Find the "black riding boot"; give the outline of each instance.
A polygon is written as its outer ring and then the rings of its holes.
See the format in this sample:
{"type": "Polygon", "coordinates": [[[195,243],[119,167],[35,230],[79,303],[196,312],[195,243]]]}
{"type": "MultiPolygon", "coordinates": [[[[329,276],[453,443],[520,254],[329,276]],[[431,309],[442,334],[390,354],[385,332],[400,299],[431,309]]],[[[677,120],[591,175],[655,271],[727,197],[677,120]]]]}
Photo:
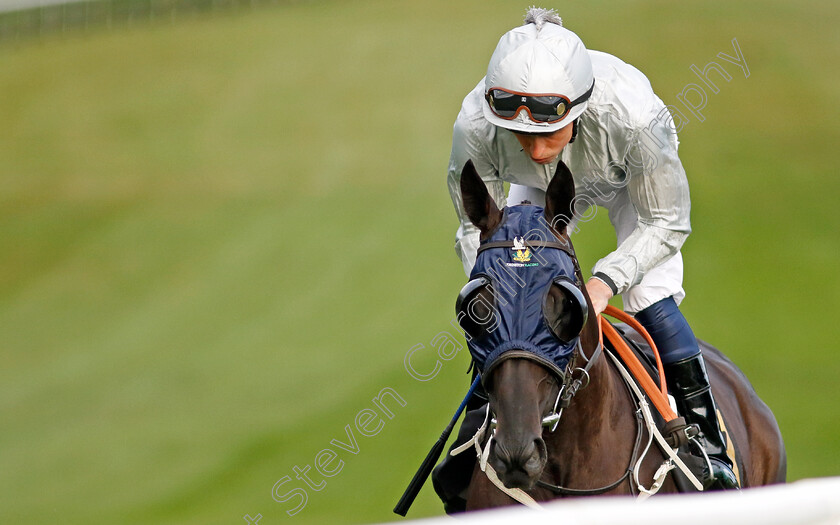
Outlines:
{"type": "Polygon", "coordinates": [[[718,490],[739,489],[738,482],[733,471],[733,463],[726,450],[726,440],[718,422],[716,405],[711,390],[702,355],[702,353],[670,364],[665,364],[665,372],[670,391],[674,397],[679,411],[689,424],[696,424],[701,432],[699,438],[709,458],[712,469],[709,479],[704,480],[704,489],[709,490],[718,490]]]}
{"type": "Polygon", "coordinates": [[[703,481],[707,489],[717,490],[739,488],[733,472],[733,464],[726,452],[725,440],[718,423],[716,405],[713,398],[700,349],[695,336],[673,297],[668,297],[653,304],[636,314],[636,318],[645,326],[659,349],[667,381],[676,400],[679,411],[689,424],[696,424],[702,433],[701,438],[712,467],[709,479],[703,481]]]}

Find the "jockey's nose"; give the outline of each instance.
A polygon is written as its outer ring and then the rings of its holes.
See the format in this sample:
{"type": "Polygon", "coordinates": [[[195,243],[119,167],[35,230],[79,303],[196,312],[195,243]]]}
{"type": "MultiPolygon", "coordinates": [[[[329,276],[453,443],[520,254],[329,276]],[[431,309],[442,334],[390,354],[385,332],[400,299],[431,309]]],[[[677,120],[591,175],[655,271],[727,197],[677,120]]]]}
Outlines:
{"type": "Polygon", "coordinates": [[[534,158],[543,158],[548,150],[548,143],[545,138],[541,137],[534,137],[531,148],[531,153],[534,158]]]}
{"type": "Polygon", "coordinates": [[[545,137],[537,136],[532,138],[529,145],[528,152],[533,161],[543,164],[549,162],[555,158],[559,153],[559,151],[549,138],[545,137]]]}

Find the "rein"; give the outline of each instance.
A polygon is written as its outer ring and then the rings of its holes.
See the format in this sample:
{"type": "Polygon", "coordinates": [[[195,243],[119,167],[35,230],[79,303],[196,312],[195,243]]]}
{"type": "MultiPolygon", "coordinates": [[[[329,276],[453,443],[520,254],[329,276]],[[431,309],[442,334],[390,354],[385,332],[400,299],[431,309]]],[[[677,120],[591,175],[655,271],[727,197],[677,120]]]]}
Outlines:
{"type": "MultiPolygon", "coordinates": [[[[577,489],[565,487],[548,483],[541,480],[537,480],[536,485],[549,490],[557,494],[571,496],[599,495],[614,489],[629,479],[633,472],[633,466],[638,459],[638,454],[641,443],[643,426],[642,416],[636,411],[637,429],[636,436],[631,456],[629,465],[622,475],[615,481],[605,486],[592,489],[577,489]]],[[[631,482],[631,492],[634,487],[631,482]]]]}
{"type": "Polygon", "coordinates": [[[620,320],[627,324],[644,337],[654,354],[660,378],[660,384],[658,388],[636,356],[615,328],[604,317],[599,317],[599,330],[601,334],[606,333],[608,339],[640,385],[666,423],[678,418],[669,404],[664,371],[660,356],[655,344],[650,336],[640,323],[628,314],[609,304],[603,312],[608,315],[620,320]]]}

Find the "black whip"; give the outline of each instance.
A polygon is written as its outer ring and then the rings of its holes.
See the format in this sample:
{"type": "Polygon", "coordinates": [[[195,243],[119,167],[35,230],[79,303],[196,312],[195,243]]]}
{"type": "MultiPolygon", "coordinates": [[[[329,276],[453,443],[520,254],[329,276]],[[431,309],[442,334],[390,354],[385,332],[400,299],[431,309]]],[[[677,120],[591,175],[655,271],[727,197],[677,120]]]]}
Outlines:
{"type": "Polygon", "coordinates": [[[437,462],[454,427],[461,414],[464,410],[470,398],[480,382],[480,374],[476,376],[465,397],[456,411],[453,417],[425,458],[419,469],[415,474],[393,511],[397,515],[405,516],[437,462]]]}

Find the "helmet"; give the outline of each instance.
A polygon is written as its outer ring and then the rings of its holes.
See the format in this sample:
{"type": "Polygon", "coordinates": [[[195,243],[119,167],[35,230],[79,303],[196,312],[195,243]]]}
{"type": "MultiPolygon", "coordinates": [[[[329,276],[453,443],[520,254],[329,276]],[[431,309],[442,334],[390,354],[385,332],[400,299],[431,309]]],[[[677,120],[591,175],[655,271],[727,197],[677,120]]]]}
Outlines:
{"type": "Polygon", "coordinates": [[[579,117],[585,110],[594,85],[594,79],[590,57],[584,45],[577,35],[561,26],[562,21],[553,10],[531,8],[525,18],[525,24],[509,31],[502,36],[490,60],[485,79],[485,100],[482,106],[484,115],[491,124],[515,131],[545,133],[561,129],[579,117]]]}

